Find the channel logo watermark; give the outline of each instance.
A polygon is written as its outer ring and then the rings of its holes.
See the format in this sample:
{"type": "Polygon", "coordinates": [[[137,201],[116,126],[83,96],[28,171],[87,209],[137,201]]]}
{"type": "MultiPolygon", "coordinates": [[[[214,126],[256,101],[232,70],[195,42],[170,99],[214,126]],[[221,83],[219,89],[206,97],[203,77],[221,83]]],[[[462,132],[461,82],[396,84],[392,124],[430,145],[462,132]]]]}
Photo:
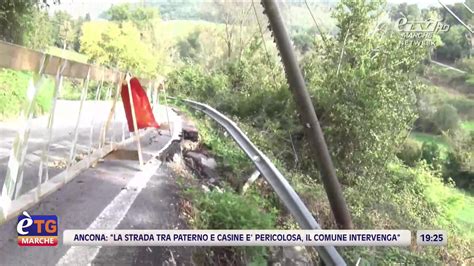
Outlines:
{"type": "Polygon", "coordinates": [[[58,219],[56,215],[30,215],[25,211],[22,215],[18,216],[17,230],[18,236],[18,246],[58,246],[58,219]]]}
{"type": "Polygon", "coordinates": [[[403,45],[426,46],[435,46],[433,38],[434,34],[441,32],[445,32],[450,29],[450,25],[446,24],[439,20],[410,20],[405,17],[403,17],[397,20],[397,30],[401,33],[403,40],[403,45]]]}

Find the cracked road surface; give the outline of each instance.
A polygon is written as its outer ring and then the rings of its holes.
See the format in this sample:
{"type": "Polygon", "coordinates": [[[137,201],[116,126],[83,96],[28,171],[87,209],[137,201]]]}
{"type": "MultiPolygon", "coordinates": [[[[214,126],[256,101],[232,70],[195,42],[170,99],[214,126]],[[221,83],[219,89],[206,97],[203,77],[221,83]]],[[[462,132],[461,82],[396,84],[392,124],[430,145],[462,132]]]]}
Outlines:
{"type": "MultiPolygon", "coordinates": [[[[17,246],[16,218],[0,226],[0,265],[168,265],[190,265],[192,249],[176,247],[85,247],[62,246],[62,234],[65,229],[172,229],[185,228],[184,222],[180,220],[178,209],[178,188],[166,164],[159,161],[140,170],[137,158],[136,145],[133,143],[120,150],[112,153],[94,167],[81,172],[77,177],[27,211],[32,215],[53,214],[58,216],[59,243],[57,247],[21,247],[17,246]]],[[[154,131],[141,140],[145,160],[151,158],[151,154],[159,150],[171,138],[165,133],[161,135],[154,131]]],[[[54,136],[53,144],[64,145],[66,153],[69,147],[66,141],[70,138],[71,122],[63,121],[58,114],[55,124],[60,126],[54,136]]],[[[41,149],[41,124],[42,117],[33,121],[32,141],[28,151],[29,159],[35,158],[35,151],[41,149]]],[[[95,121],[100,122],[98,107],[84,109],[93,109],[88,119],[81,120],[81,127],[84,132],[78,142],[87,146],[91,117],[95,117],[95,121]]],[[[4,123],[0,125],[0,151],[7,148],[14,136],[13,128],[4,123]]],[[[4,153],[0,153],[0,182],[3,184],[7,158],[4,153]]],[[[26,170],[27,175],[37,173],[35,160],[31,160],[31,167],[26,170]]],[[[116,136],[121,136],[122,127],[120,122],[113,126],[116,136]]],[[[119,109],[117,116],[123,116],[123,111],[119,109]]],[[[65,120],[71,120],[68,115],[62,115],[65,120]]],[[[65,104],[74,107],[70,102],[61,102],[65,104]]],[[[110,104],[102,109],[107,110],[110,104]]],[[[58,151],[57,156],[61,155],[58,151]]]]}

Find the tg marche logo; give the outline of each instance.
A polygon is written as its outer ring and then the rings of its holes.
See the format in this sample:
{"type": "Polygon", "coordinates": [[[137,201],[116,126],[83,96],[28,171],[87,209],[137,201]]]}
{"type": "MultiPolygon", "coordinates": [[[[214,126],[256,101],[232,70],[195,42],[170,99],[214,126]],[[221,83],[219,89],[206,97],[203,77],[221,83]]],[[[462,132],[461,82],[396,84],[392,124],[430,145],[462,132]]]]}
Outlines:
{"type": "Polygon", "coordinates": [[[58,219],[56,215],[29,215],[25,210],[22,215],[18,216],[17,230],[18,236],[18,246],[57,246],[58,242],[58,219]]]}

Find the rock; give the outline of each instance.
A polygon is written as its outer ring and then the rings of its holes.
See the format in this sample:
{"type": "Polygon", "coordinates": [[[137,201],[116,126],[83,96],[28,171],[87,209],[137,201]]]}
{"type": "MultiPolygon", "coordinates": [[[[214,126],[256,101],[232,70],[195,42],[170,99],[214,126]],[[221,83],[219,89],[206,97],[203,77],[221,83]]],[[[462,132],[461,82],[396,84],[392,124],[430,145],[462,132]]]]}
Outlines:
{"type": "Polygon", "coordinates": [[[211,169],[216,169],[217,165],[217,163],[214,158],[210,157],[208,158],[201,158],[201,161],[202,165],[203,165],[211,169]]]}
{"type": "Polygon", "coordinates": [[[215,190],[219,193],[223,193],[223,191],[220,187],[216,186],[214,186],[214,190],[215,190]]]}
{"type": "Polygon", "coordinates": [[[210,190],[209,187],[203,184],[201,187],[203,190],[203,191],[207,193],[211,191],[210,190]]]}
{"type": "Polygon", "coordinates": [[[209,157],[197,152],[192,151],[185,154],[185,158],[191,159],[193,161],[191,162],[187,161],[187,165],[198,173],[201,178],[208,178],[208,179],[212,178],[217,179],[218,175],[216,170],[217,164],[215,160],[213,158],[209,157]]]}
{"type": "Polygon", "coordinates": [[[182,149],[184,152],[197,150],[199,143],[198,142],[194,142],[190,140],[183,140],[181,143],[182,149]]]}
{"type": "Polygon", "coordinates": [[[185,157],[191,158],[194,161],[200,163],[202,160],[202,158],[206,159],[205,155],[192,151],[185,153],[185,157]]]}
{"type": "Polygon", "coordinates": [[[188,140],[190,140],[194,142],[197,142],[198,140],[199,134],[198,136],[198,131],[193,122],[188,119],[185,118],[183,121],[183,125],[182,129],[183,135],[183,139],[188,140]]]}
{"type": "Polygon", "coordinates": [[[296,266],[300,266],[313,265],[310,255],[305,247],[299,246],[290,246],[286,247],[271,247],[270,265],[296,266]]]}
{"type": "Polygon", "coordinates": [[[173,140],[169,146],[158,156],[158,159],[169,162],[169,161],[173,161],[176,154],[181,154],[181,148],[180,141],[178,140],[173,140]]]}
{"type": "Polygon", "coordinates": [[[244,185],[243,184],[242,190],[242,194],[245,193],[250,186],[252,184],[257,180],[260,175],[260,172],[257,170],[255,170],[251,175],[244,185]]]}

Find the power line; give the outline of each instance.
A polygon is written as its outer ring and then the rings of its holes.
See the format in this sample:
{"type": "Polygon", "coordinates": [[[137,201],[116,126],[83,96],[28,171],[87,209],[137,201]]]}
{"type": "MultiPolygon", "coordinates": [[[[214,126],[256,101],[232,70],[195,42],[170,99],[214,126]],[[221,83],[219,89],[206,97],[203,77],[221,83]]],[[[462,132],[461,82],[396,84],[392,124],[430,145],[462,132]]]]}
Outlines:
{"type": "MultiPolygon", "coordinates": [[[[270,60],[270,56],[268,50],[266,46],[264,35],[260,21],[258,17],[258,12],[257,14],[256,8],[254,4],[254,1],[252,0],[252,5],[256,19],[259,29],[261,35],[262,41],[266,56],[267,62],[267,63],[271,68],[270,60]]],[[[271,70],[274,83],[276,83],[276,78],[274,73],[273,68],[271,70]]]]}

